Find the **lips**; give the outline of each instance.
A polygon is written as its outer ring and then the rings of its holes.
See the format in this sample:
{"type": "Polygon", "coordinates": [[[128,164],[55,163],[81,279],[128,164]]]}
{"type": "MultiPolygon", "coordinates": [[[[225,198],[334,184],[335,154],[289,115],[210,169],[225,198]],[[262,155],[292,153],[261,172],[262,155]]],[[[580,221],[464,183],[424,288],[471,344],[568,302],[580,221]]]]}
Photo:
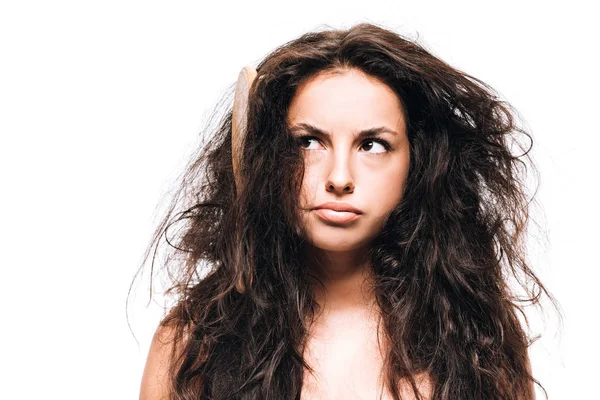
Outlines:
{"type": "Polygon", "coordinates": [[[348,223],[358,218],[362,212],[349,204],[340,202],[328,202],[318,206],[313,209],[316,214],[323,219],[331,223],[342,224],[348,223]]]}
{"type": "Polygon", "coordinates": [[[315,210],[322,209],[328,209],[339,212],[349,212],[357,214],[363,214],[361,213],[363,212],[358,209],[347,203],[341,202],[326,202],[314,208],[315,210]]]}

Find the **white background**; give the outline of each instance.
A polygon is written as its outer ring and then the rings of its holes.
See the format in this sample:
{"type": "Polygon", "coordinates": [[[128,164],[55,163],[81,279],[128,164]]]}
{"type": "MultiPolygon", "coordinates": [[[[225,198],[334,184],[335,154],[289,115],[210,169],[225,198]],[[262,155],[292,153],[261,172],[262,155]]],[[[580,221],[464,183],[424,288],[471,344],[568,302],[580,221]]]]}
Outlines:
{"type": "Polygon", "coordinates": [[[550,308],[545,323],[533,313],[534,325],[544,336],[531,349],[533,369],[553,399],[600,398],[596,388],[598,371],[598,315],[597,202],[599,129],[597,122],[599,82],[597,13],[582,2],[535,2],[322,1],[236,3],[232,2],[80,1],[3,1],[0,6],[0,282],[1,288],[0,399],[125,399],[136,398],[149,341],[162,312],[159,307],[144,308],[145,286],[138,286],[129,316],[138,344],[126,323],[125,304],[128,288],[160,215],[159,206],[197,144],[204,117],[236,79],[242,65],[256,65],[269,51],[307,31],[325,25],[344,29],[359,21],[379,23],[419,41],[448,63],[490,84],[518,109],[535,139],[533,154],[542,175],[537,199],[544,209],[534,216],[541,227],[531,240],[536,270],[561,303],[565,317],[561,331],[550,308]]]}

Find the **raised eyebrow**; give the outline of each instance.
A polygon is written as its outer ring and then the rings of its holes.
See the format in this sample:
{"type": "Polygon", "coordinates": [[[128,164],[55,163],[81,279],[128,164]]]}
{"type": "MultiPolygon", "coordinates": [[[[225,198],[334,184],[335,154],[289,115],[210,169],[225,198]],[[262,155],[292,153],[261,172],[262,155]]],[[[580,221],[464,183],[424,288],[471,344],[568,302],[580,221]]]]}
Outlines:
{"type": "MultiPolygon", "coordinates": [[[[323,130],[312,125],[308,123],[300,123],[291,127],[290,130],[293,132],[300,130],[303,130],[315,135],[319,135],[328,137],[332,136],[330,132],[323,130]]],[[[396,136],[397,132],[384,126],[366,129],[359,132],[354,132],[354,136],[357,138],[362,138],[381,134],[386,132],[396,136]]]]}

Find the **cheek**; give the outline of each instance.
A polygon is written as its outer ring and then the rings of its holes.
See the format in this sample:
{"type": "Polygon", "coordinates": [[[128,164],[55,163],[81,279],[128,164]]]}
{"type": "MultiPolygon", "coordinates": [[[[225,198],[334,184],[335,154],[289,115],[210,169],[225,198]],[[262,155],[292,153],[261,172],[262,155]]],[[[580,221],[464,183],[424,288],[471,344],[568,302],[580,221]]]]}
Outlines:
{"type": "Polygon", "coordinates": [[[376,179],[368,179],[364,181],[368,183],[363,192],[369,196],[368,205],[370,203],[372,212],[377,216],[383,216],[391,211],[401,200],[404,190],[407,178],[405,169],[401,168],[396,168],[384,173],[380,173],[376,179]]]}
{"type": "Polygon", "coordinates": [[[382,216],[390,212],[401,199],[402,191],[400,185],[389,184],[383,184],[380,182],[370,186],[367,192],[370,198],[368,202],[372,207],[372,212],[377,216],[382,216]]]}

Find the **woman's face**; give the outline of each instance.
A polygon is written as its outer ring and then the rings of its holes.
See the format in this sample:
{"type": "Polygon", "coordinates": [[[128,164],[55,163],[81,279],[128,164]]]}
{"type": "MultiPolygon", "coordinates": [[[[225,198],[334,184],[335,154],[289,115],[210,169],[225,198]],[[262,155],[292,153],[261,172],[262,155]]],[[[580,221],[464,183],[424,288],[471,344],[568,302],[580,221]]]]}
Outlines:
{"type": "Polygon", "coordinates": [[[362,247],[378,234],[389,214],[401,199],[409,168],[409,146],[402,107],[399,99],[392,89],[379,80],[356,69],[349,69],[338,74],[320,73],[300,87],[290,105],[288,116],[288,123],[303,152],[305,161],[305,173],[302,185],[300,202],[301,206],[300,217],[309,237],[305,238],[317,248],[330,251],[349,251],[362,247]],[[357,212],[335,211],[336,205],[329,203],[356,208],[357,212]],[[315,209],[323,204],[324,209],[315,209]]]}

